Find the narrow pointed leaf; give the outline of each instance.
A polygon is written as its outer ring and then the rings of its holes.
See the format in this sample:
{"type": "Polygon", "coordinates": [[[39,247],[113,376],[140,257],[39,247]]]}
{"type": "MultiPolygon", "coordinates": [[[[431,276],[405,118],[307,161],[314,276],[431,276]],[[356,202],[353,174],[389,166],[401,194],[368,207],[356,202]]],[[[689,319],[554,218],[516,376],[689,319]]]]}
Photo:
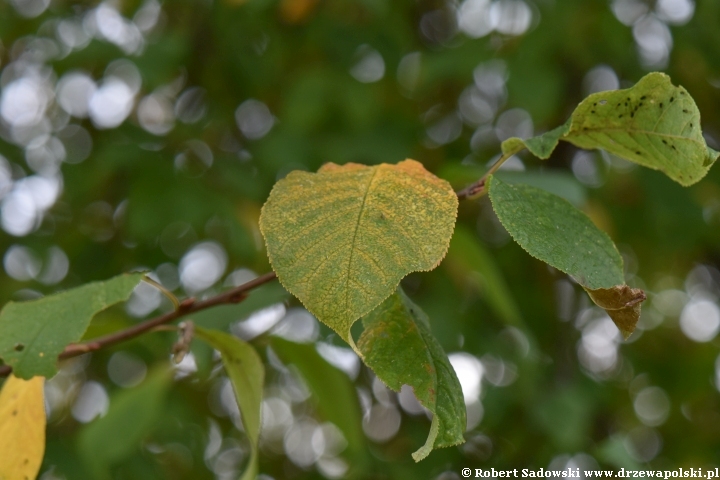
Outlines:
{"type": "Polygon", "coordinates": [[[622,258],[608,235],[597,228],[588,217],[565,200],[542,190],[525,185],[509,185],[492,176],[488,181],[489,195],[494,209],[500,221],[516,242],[532,256],[572,276],[590,295],[597,304],[606,310],[626,338],[632,333],[639,318],[640,304],[645,298],[641,290],[631,289],[624,284],[622,258]]]}
{"type": "Polygon", "coordinates": [[[21,378],[28,379],[36,375],[51,377],[56,373],[57,357],[68,344],[79,341],[82,337],[94,315],[114,304],[127,300],[144,275],[140,273],[120,275],[106,281],[95,282],[35,300],[20,302],[10,302],[5,305],[0,313],[0,357],[9,365],[13,367],[14,374],[21,378]]]}
{"type": "Polygon", "coordinates": [[[350,343],[349,331],[352,323],[378,305],[393,292],[400,280],[410,272],[431,270],[437,266],[446,253],[455,222],[458,200],[450,184],[426,171],[420,163],[413,160],[406,160],[396,165],[383,164],[371,167],[355,164],[338,165],[326,164],[316,173],[294,171],[276,184],[262,210],[259,226],[265,238],[271,264],[283,286],[300,299],[306,308],[350,343]]]}
{"type": "Polygon", "coordinates": [[[0,479],[34,479],[39,472],[45,450],[45,441],[46,419],[43,391],[44,377],[34,377],[29,380],[22,380],[11,374],[4,384],[0,393],[0,479]]]}
{"type": "Polygon", "coordinates": [[[682,86],[674,86],[666,74],[654,72],[645,76],[634,86],[628,89],[596,93],[586,98],[572,114],[570,130],[562,138],[579,147],[588,149],[599,148],[641,165],[661,171],[685,187],[693,184],[703,178],[719,154],[708,147],[702,135],[699,110],[689,93],[682,86]]]}
{"type": "Polygon", "coordinates": [[[365,328],[358,341],[357,346],[363,357],[364,361],[389,388],[399,391],[403,385],[411,386],[419,402],[434,414],[426,444],[412,454],[415,461],[423,460],[434,448],[450,447],[464,442],[463,433],[466,427],[466,413],[462,390],[455,372],[442,348],[431,332],[427,317],[422,310],[408,299],[399,287],[396,292],[361,320],[365,328]]]}
{"type": "Polygon", "coordinates": [[[252,451],[250,459],[244,473],[239,480],[253,480],[257,475],[259,463],[259,456],[258,446],[261,423],[261,409],[264,380],[264,367],[261,359],[253,347],[238,338],[226,333],[215,330],[208,330],[195,326],[195,333],[197,337],[205,341],[220,352],[224,366],[232,385],[239,408],[244,428],[250,442],[252,451]]]}

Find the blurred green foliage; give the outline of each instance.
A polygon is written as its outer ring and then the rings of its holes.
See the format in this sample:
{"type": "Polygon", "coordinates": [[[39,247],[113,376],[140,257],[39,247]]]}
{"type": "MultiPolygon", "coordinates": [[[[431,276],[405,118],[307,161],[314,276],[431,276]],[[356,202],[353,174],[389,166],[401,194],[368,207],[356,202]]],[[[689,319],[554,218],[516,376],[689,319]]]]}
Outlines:
{"type": "MultiPolygon", "coordinates": [[[[696,99],[709,145],[717,149],[720,138],[720,2],[709,0],[498,0],[490,1],[266,0],[85,2],[9,0],[0,4],[0,153],[7,162],[0,164],[2,302],[35,297],[143,266],[179,295],[208,295],[270,269],[256,221],[273,183],[293,169],[316,170],[325,162],[375,164],[413,158],[460,189],[477,178],[508,136],[536,134],[559,126],[586,95],[600,88],[627,87],[651,70],[664,70],[696,99]],[[93,81],[72,95],[63,89],[78,70],[93,81]]],[[[577,284],[529,256],[509,240],[485,200],[462,203],[450,258],[432,273],[412,274],[402,282],[404,290],[429,315],[431,328],[460,373],[471,423],[464,445],[436,451],[418,465],[409,457],[425,440],[430,421],[407,400],[385,391],[364,367],[352,381],[360,402],[346,401],[349,387],[337,385],[335,370],[318,379],[322,358],[348,358],[337,336],[317,323],[275,284],[251,293],[249,303],[197,318],[200,324],[251,337],[252,326],[281,319],[273,334],[264,333],[251,339],[266,363],[266,414],[261,441],[260,472],[273,478],[458,478],[461,468],[591,467],[640,468],[714,467],[720,465],[720,341],[716,338],[720,287],[720,168],[691,188],[682,188],[662,175],[597,152],[583,153],[563,144],[547,162],[523,155],[508,165],[526,169],[519,180],[561,194],[580,206],[615,241],[624,257],[627,283],[648,291],[639,330],[626,344],[577,284]],[[320,357],[274,341],[273,335],[300,342],[316,342],[320,357]],[[356,434],[361,420],[367,436],[356,434]]],[[[233,393],[210,349],[193,344],[197,373],[180,368],[169,386],[153,370],[167,366],[174,333],[160,332],[65,363],[46,388],[50,415],[43,478],[92,478],[100,470],[112,478],[237,478],[249,457],[249,444],[226,400],[233,393]],[[133,406],[143,391],[152,391],[142,415],[133,406]],[[128,446],[124,430],[140,440],[128,446]]],[[[139,290],[125,308],[113,307],[94,320],[90,333],[104,334],[171,307],[156,291],[139,290]]]]}

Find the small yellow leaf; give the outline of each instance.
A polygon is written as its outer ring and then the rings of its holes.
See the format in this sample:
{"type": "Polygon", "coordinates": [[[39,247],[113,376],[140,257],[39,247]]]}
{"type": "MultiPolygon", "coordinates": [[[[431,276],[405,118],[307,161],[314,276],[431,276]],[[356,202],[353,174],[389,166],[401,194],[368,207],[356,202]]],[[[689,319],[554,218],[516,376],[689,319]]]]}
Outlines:
{"type": "Polygon", "coordinates": [[[6,381],[0,393],[0,480],[27,480],[34,479],[40,470],[45,448],[45,435],[46,419],[43,394],[44,377],[36,376],[29,380],[23,380],[11,375],[6,381]]]}

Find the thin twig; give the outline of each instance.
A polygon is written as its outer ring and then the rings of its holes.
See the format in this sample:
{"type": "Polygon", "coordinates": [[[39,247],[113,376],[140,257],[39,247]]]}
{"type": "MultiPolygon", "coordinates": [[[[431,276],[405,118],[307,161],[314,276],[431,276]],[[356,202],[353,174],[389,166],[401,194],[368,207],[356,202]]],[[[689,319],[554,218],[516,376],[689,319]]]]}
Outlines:
{"type": "Polygon", "coordinates": [[[508,159],[519,152],[524,149],[524,146],[520,146],[503,154],[480,179],[457,193],[458,199],[462,200],[480,197],[486,193],[485,184],[488,177],[496,172],[502,165],[508,159]]]}
{"type": "MultiPolygon", "coordinates": [[[[154,329],[158,326],[163,325],[196,312],[220,305],[238,303],[243,301],[247,296],[247,292],[277,278],[275,272],[269,272],[237,287],[201,301],[197,301],[193,298],[189,298],[181,302],[176,310],[158,316],[123,330],[90,340],[86,342],[68,345],[57,359],[68,359],[89,352],[96,351],[106,347],[132,339],[154,329]]],[[[0,377],[9,375],[13,369],[7,365],[1,365],[0,370],[0,377]]]]}

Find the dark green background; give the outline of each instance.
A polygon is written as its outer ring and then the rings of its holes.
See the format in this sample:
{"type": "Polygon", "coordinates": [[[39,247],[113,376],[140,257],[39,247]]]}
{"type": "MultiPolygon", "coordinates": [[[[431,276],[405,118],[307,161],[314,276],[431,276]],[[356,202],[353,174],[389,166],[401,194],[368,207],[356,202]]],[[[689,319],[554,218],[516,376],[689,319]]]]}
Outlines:
{"type": "MultiPolygon", "coordinates": [[[[531,118],[536,134],[562,124],[599,72],[614,72],[621,87],[631,85],[649,70],[664,70],[697,101],[709,144],[718,149],[720,129],[720,1],[698,0],[691,20],[678,26],[663,11],[678,2],[582,0],[496,0],[491,9],[532,16],[526,32],[515,35],[494,31],[474,40],[457,27],[459,3],[439,1],[313,0],[165,1],[157,24],[142,35],[143,48],[128,53],[99,34],[85,45],[69,50],[57,34],[61,20],[89,21],[96,3],[55,1],[41,15],[27,19],[8,1],[0,3],[0,88],[33,71],[51,86],[67,72],[83,70],[100,84],[110,62],[124,58],[136,65],[142,80],[134,103],[153,93],[171,105],[189,88],[202,87],[205,114],[190,124],[176,119],[167,133],[158,136],[143,129],[137,109],[117,128],[99,129],[87,118],[67,118],[50,98],[46,115],[55,124],[47,133],[62,140],[70,131],[63,124],[80,125],[92,136],[92,150],[85,161],[61,164],[62,192],[31,233],[18,236],[0,233],[0,250],[7,260],[12,246],[47,266],[50,247],[62,248],[71,266],[61,282],[41,282],[43,272],[17,277],[2,272],[1,302],[45,294],[140,267],[171,269],[196,242],[215,241],[228,254],[224,277],[240,267],[263,273],[270,269],[257,228],[258,211],[276,180],[294,169],[315,170],[325,162],[374,164],[414,158],[459,189],[478,177],[500,149],[496,131],[518,132],[518,120],[531,118]],[[247,138],[236,124],[235,110],[250,98],[264,103],[273,117],[273,128],[259,139],[247,138]],[[669,58],[650,65],[637,44],[647,40],[648,26],[670,34],[669,58]],[[384,76],[365,84],[352,76],[367,54],[383,60],[384,76]],[[485,93],[473,92],[493,107],[483,118],[466,113],[475,75],[485,93]],[[649,15],[623,25],[615,11],[632,3],[649,15]],[[212,166],[202,162],[210,149],[212,166]]],[[[461,468],[591,467],[642,468],[714,467],[720,465],[720,342],[693,342],[680,330],[679,315],[685,303],[720,297],[720,168],[696,185],[685,189],[658,173],[595,153],[579,158],[575,148],[563,143],[547,162],[521,154],[527,173],[513,177],[568,196],[614,239],[625,259],[627,282],[648,291],[640,331],[621,345],[579,287],[513,245],[493,216],[487,199],[462,203],[458,223],[462,231],[447,260],[431,273],[413,274],[402,283],[407,292],[430,316],[432,329],[448,353],[463,351],[482,359],[487,371],[481,390],[482,420],[467,433],[465,446],[437,451],[416,466],[409,455],[423,443],[430,423],[425,417],[403,413],[400,431],[386,442],[376,443],[358,433],[362,410],[345,376],[329,369],[312,347],[287,345],[265,334],[252,341],[267,361],[268,393],[291,406],[296,423],[333,420],[351,436],[348,448],[340,455],[356,478],[458,478],[461,468]],[[296,382],[277,357],[307,372],[311,398],[288,402],[288,391],[296,382]],[[583,345],[618,354],[607,370],[585,357],[583,345]],[[660,421],[647,420],[648,402],[659,409],[660,421]]],[[[43,478],[92,479],[97,470],[117,479],[214,478],[220,455],[230,463],[228,478],[243,465],[247,448],[243,434],[208,404],[220,382],[209,351],[195,350],[199,372],[173,382],[167,395],[116,401],[131,392],[109,379],[107,362],[121,350],[152,368],[167,365],[174,333],[156,333],[69,364],[54,382],[58,396],[51,411],[43,478]],[[80,440],[88,427],[70,414],[76,396],[86,381],[98,382],[110,396],[110,406],[101,445],[80,440]],[[210,438],[222,438],[221,449],[208,449],[210,438]]],[[[262,447],[261,472],[276,479],[323,478],[315,463],[301,467],[285,454],[282,439],[262,447]]],[[[238,310],[203,316],[197,322],[221,328],[279,300],[294,308],[299,304],[274,285],[259,290],[238,310]]],[[[0,152],[12,166],[15,189],[22,178],[49,174],[34,171],[4,119],[0,152]]],[[[117,307],[97,318],[88,335],[102,334],[139,320],[117,307]]],[[[372,391],[372,376],[364,367],[355,383],[367,401],[395,403],[394,397],[372,391]]],[[[115,2],[126,23],[151,3],[115,2]]],[[[340,346],[341,342],[324,327],[318,339],[340,346]]],[[[204,293],[222,290],[222,279],[204,293]]]]}

